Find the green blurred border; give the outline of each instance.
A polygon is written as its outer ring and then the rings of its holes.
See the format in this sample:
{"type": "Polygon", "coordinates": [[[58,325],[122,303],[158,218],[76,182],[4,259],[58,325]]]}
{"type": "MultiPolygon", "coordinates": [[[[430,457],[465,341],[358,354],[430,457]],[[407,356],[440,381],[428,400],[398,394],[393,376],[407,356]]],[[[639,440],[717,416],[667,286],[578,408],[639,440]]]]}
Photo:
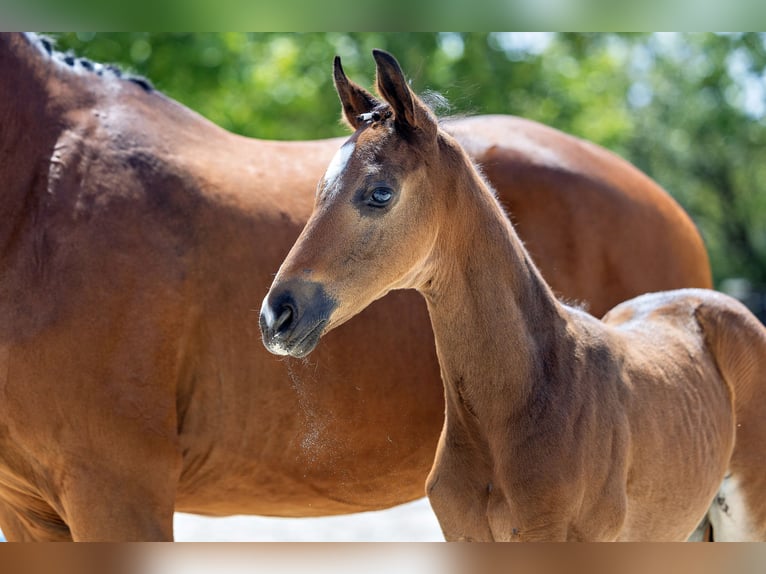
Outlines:
{"type": "Polygon", "coordinates": [[[761,0],[645,0],[641,3],[610,0],[389,0],[384,2],[365,0],[282,0],[275,2],[256,0],[161,0],[157,1],[35,0],[0,0],[0,29],[49,29],[119,31],[141,30],[154,31],[497,31],[549,30],[554,31],[645,31],[660,30],[693,31],[726,30],[753,31],[763,29],[766,22],[766,3],[761,0]]]}

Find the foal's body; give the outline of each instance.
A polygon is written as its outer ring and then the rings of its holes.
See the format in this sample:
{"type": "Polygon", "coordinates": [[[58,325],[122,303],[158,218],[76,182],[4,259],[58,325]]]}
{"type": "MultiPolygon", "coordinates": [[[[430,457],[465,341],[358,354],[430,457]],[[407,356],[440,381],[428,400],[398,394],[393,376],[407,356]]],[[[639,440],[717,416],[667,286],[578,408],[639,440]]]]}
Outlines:
{"type": "MultiPolygon", "coordinates": [[[[762,495],[766,488],[766,466],[746,467],[736,472],[729,466],[735,441],[736,401],[747,397],[766,367],[766,337],[762,326],[738,303],[714,292],[691,290],[648,295],[620,305],[601,322],[586,313],[558,303],[538,274],[500,209],[478,179],[454,195],[459,198],[441,228],[451,230],[439,238],[429,256],[432,277],[430,286],[420,288],[428,303],[446,395],[446,421],[426,490],[448,540],[686,540],[704,517],[726,474],[746,485],[747,507],[730,509],[738,525],[756,519],[742,531],[756,540],[766,535],[766,511],[762,495]],[[746,353],[742,361],[728,359],[741,348],[746,353]],[[716,346],[725,337],[735,338],[720,351],[716,346]]],[[[735,534],[729,525],[714,519],[714,531],[719,539],[735,534]]],[[[766,440],[762,418],[753,418],[760,439],[766,440]]],[[[766,402],[757,396],[761,415],[766,412],[766,402]]],[[[749,464],[753,453],[739,453],[749,464]]]]}
{"type": "Polygon", "coordinates": [[[766,330],[738,301],[709,290],[682,290],[643,296],[617,306],[602,321],[559,302],[538,271],[498,203],[456,141],[440,129],[426,107],[411,93],[395,60],[385,53],[375,52],[382,103],[348,80],[337,62],[336,83],[347,119],[357,129],[320,183],[314,213],[278,273],[261,309],[263,340],[271,352],[303,356],[312,350],[322,333],[334,328],[392,289],[414,287],[427,299],[446,396],[446,419],[426,489],[447,540],[686,540],[707,516],[717,539],[766,539],[766,407],[766,330]]]}

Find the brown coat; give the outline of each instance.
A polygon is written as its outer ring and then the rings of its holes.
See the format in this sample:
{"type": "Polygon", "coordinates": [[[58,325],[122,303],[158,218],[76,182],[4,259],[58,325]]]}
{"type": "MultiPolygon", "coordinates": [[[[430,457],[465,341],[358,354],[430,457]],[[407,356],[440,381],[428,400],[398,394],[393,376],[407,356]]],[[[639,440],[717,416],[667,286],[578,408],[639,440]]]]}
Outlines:
{"type": "MultiPolygon", "coordinates": [[[[556,299],[497,201],[456,139],[441,129],[429,110],[411,91],[395,58],[376,50],[378,100],[347,79],[336,58],[335,81],[348,120],[356,129],[320,182],[314,212],[278,272],[261,308],[263,342],[274,354],[308,356],[321,337],[394,289],[419,290],[428,305],[446,397],[445,422],[427,485],[428,496],[447,540],[518,541],[686,540],[709,521],[716,540],[765,540],[766,528],[766,329],[740,302],[708,289],[685,289],[643,295],[618,305],[601,321],[556,299]]],[[[599,226],[583,225],[577,232],[590,237],[599,226]]]]}

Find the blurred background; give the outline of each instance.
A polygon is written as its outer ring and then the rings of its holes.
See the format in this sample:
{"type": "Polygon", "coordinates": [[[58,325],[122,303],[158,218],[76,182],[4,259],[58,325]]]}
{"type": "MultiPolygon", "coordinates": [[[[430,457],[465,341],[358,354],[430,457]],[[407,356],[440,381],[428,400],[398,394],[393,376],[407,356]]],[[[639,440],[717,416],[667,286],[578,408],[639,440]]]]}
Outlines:
{"type": "Polygon", "coordinates": [[[390,50],[399,60],[417,92],[436,91],[446,97],[451,107],[441,114],[508,113],[536,120],[602,145],[633,162],[667,189],[692,216],[708,245],[716,287],[744,300],[761,318],[766,319],[766,35],[762,33],[590,33],[468,33],[54,33],[59,48],[102,62],[112,62],[152,80],[155,87],[229,130],[252,137],[275,139],[323,138],[348,133],[339,121],[339,106],[331,79],[332,57],[340,55],[348,75],[367,88],[373,83],[372,47],[390,50]]]}

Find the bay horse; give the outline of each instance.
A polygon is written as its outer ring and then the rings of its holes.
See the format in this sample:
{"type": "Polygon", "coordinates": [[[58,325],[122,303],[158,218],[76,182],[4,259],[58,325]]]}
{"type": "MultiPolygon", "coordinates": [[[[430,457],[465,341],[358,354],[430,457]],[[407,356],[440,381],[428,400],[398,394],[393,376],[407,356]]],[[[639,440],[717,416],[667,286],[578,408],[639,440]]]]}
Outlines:
{"type": "MultiPolygon", "coordinates": [[[[389,53],[375,50],[378,99],[347,79],[337,57],[334,78],[345,115],[356,131],[340,149],[318,185],[314,211],[277,274],[261,308],[263,344],[273,353],[301,357],[313,351],[322,335],[339,326],[394,289],[415,289],[425,298],[434,334],[446,399],[446,417],[426,490],[446,540],[531,541],[687,540],[709,518],[716,540],[766,540],[766,329],[739,301],[711,290],[685,289],[649,294],[619,304],[600,321],[582,310],[561,303],[546,283],[497,200],[456,139],[442,129],[427,106],[411,91],[397,61],[389,53]]],[[[369,353],[380,354],[375,338],[368,340],[369,353]]]]}
{"type": "MultiPolygon", "coordinates": [[[[174,510],[209,515],[252,514],[292,517],[329,515],[385,508],[422,497],[444,416],[444,399],[426,306],[411,292],[389,297],[329,336],[309,362],[275,358],[259,343],[258,308],[278,266],[310,216],[316,184],[342,139],[284,142],[245,138],[227,132],[153,89],[147,81],[72,55],[59,54],[44,37],[0,33],[0,164],[3,198],[0,211],[0,527],[9,540],[170,540],[174,510]]],[[[662,189],[628,163],[598,147],[537,124],[510,116],[459,119],[446,125],[482,166],[512,212],[528,246],[558,293],[588,304],[596,313],[637,293],[684,286],[709,286],[710,271],[703,243],[687,215],[662,189]]]]}

